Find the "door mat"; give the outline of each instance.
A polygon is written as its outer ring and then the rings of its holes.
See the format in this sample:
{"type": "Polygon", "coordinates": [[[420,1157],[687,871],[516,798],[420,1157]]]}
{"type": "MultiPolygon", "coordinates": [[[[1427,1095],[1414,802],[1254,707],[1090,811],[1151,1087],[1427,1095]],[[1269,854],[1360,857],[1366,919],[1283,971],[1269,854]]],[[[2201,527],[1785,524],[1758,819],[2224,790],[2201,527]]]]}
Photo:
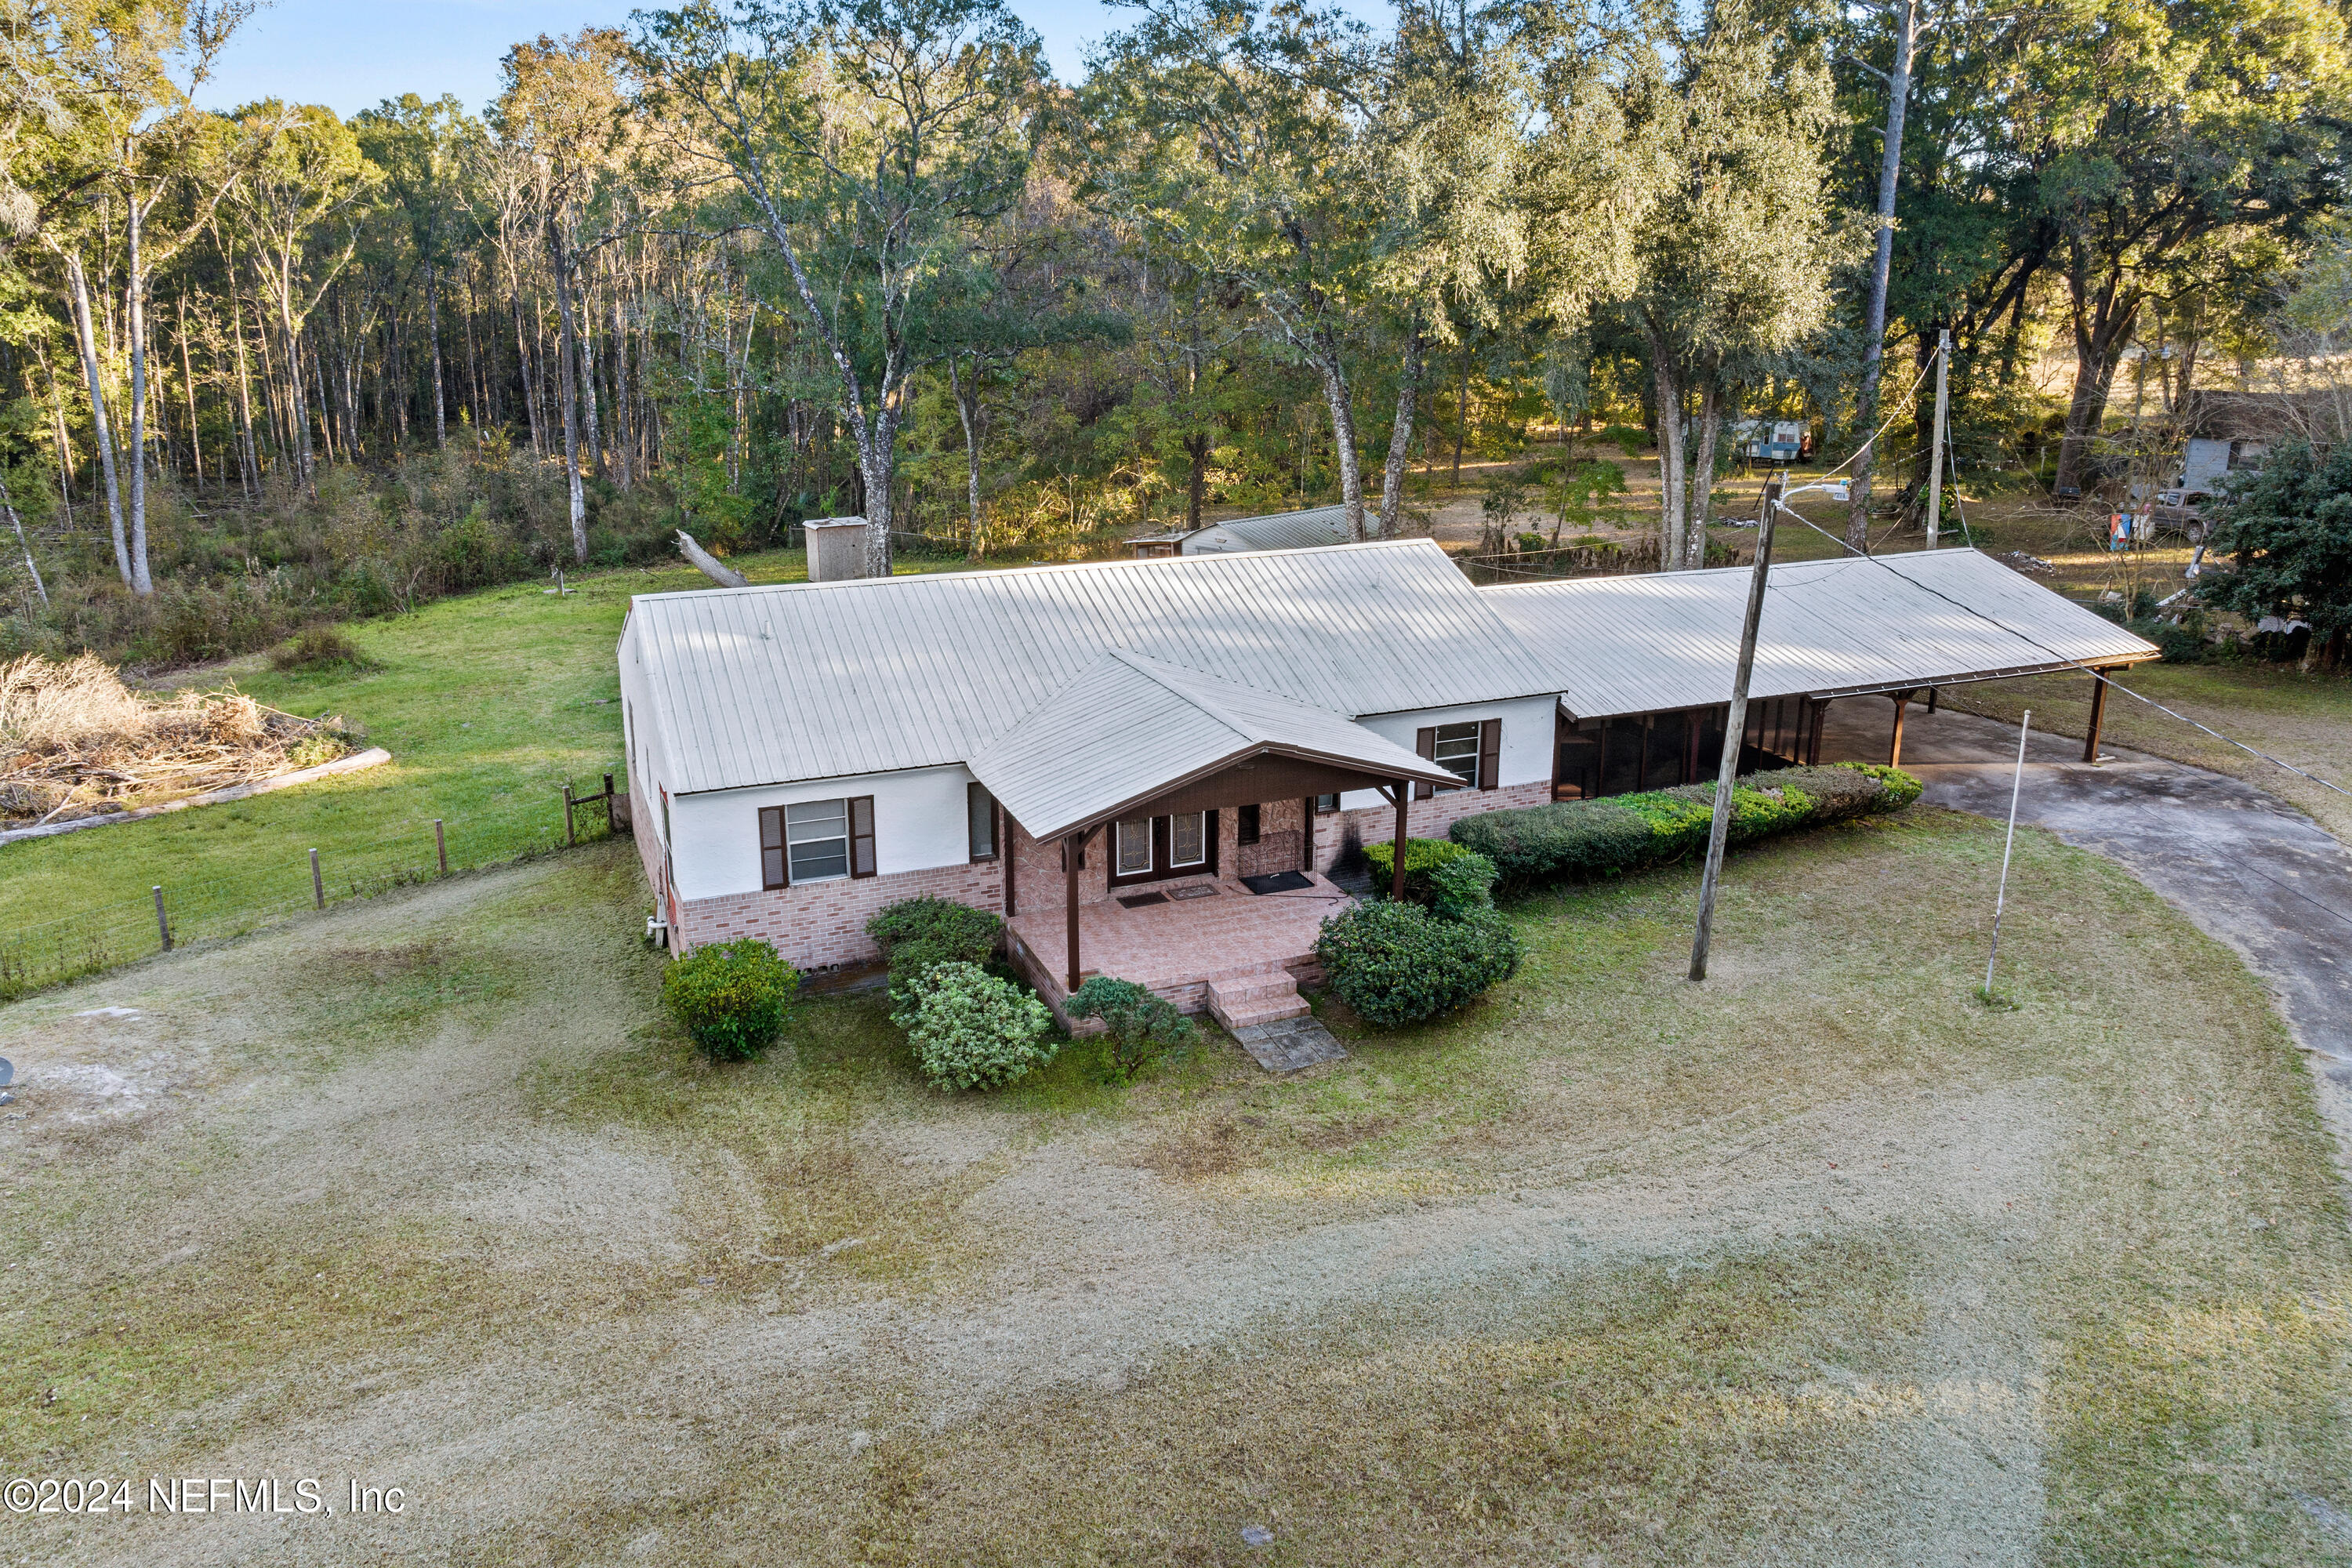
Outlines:
{"type": "Polygon", "coordinates": [[[1217,896],[1217,889],[1214,886],[1205,884],[1171,890],[1166,897],[1172,900],[1186,900],[1208,898],[1217,896]]]}
{"type": "Polygon", "coordinates": [[[1242,878],[1241,882],[1252,894],[1260,895],[1312,889],[1315,885],[1311,878],[1297,870],[1286,870],[1242,878]]]}
{"type": "Polygon", "coordinates": [[[1168,902],[1168,895],[1158,890],[1133,895],[1119,897],[1117,901],[1124,908],[1134,909],[1168,902]]]}

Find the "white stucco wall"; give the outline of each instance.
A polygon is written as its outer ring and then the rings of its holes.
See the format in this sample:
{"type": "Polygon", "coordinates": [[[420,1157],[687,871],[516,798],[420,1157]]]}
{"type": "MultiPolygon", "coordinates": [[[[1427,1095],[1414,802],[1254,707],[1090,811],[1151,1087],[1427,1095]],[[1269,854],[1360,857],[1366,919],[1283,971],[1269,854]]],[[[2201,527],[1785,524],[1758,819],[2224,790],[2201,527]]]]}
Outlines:
{"type": "Polygon", "coordinates": [[[699,899],[760,891],[761,885],[758,813],[763,808],[811,801],[866,795],[874,796],[877,871],[884,875],[967,863],[970,857],[967,787],[972,776],[961,766],[942,767],[677,796],[671,800],[672,863],[680,898],[699,899]]]}
{"type": "MultiPolygon", "coordinates": [[[[1498,785],[1550,782],[1553,764],[1555,696],[1544,695],[1506,701],[1364,717],[1358,722],[1410,751],[1414,749],[1418,729],[1496,717],[1502,721],[1498,785]]],[[[1384,804],[1377,791],[1348,792],[1339,803],[1343,811],[1368,808],[1384,804]]]]}

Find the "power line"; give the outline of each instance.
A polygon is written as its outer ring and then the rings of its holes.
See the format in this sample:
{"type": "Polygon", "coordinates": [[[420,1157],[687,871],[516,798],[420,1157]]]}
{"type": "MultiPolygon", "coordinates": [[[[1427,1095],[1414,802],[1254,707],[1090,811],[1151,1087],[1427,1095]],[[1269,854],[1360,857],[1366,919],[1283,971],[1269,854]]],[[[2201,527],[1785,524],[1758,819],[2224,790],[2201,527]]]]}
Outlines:
{"type": "MultiPolygon", "coordinates": [[[[2348,790],[2180,713],[2156,700],[2121,685],[2104,673],[2053,648],[1995,617],[1896,570],[1883,557],[1873,556],[1865,558],[1916,587],[2018,638],[2065,665],[2088,674],[2109,688],[2143,703],[2215,739],[2341,795],[2352,798],[2352,790],[2348,790]]],[[[1843,542],[1790,508],[1782,505],[1781,510],[1822,536],[1843,542]]]]}

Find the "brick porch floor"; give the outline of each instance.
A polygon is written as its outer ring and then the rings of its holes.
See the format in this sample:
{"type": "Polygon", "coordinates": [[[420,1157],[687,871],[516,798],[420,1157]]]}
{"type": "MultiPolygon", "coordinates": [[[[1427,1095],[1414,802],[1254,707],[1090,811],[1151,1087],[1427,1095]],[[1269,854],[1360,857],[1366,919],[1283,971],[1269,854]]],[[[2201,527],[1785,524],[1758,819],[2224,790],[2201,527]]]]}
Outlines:
{"type": "MultiPolygon", "coordinates": [[[[1213,887],[1215,895],[1129,909],[1113,900],[1080,906],[1080,961],[1086,974],[1102,973],[1144,984],[1189,1014],[1206,1010],[1208,983],[1282,968],[1305,984],[1321,979],[1313,948],[1321,921],[1354,900],[1327,879],[1316,874],[1313,889],[1255,896],[1235,879],[1202,877],[1156,882],[1128,890],[1173,892],[1192,887],[1213,887]]],[[[1057,1014],[1066,994],[1066,910],[1058,903],[1024,910],[1009,923],[1014,961],[1057,1014]]]]}

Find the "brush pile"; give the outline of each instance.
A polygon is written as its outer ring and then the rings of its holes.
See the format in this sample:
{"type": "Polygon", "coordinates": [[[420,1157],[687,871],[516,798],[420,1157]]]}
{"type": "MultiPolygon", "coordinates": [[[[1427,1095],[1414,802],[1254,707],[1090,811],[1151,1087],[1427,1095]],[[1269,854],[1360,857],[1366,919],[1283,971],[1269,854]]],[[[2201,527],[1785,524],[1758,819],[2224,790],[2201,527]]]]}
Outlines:
{"type": "Polygon", "coordinates": [[[235,689],[178,693],[167,699],[146,699],[125,687],[113,667],[87,654],[60,662],[31,655],[0,666],[0,829],[103,815],[316,765],[349,752],[354,738],[339,717],[307,720],[264,706],[235,689]]]}

